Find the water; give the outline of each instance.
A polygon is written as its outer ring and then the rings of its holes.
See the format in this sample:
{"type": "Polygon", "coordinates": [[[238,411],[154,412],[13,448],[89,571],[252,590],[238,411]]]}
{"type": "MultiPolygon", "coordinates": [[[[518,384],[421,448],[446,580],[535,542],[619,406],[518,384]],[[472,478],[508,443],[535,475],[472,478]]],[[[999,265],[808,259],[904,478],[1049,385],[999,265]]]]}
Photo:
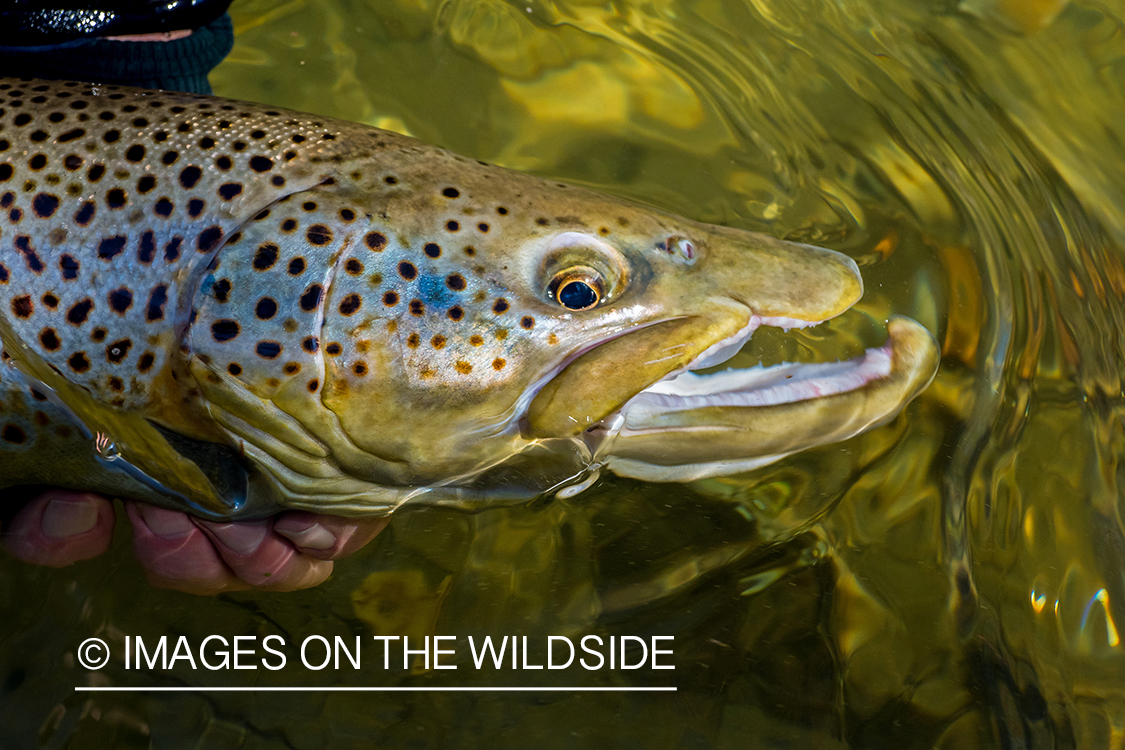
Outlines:
{"type": "Polygon", "coordinates": [[[13,747],[229,748],[468,747],[1120,747],[1125,741],[1125,531],[1122,520],[1125,179],[1125,7],[1119,2],[974,3],[727,0],[593,3],[407,0],[362,3],[247,0],[235,6],[237,49],[212,78],[217,92],[398,129],[475,157],[612,191],[692,216],[837,248],[860,262],[868,290],[859,306],[830,325],[801,333],[756,336],[741,362],[848,357],[875,343],[888,314],[912,315],[939,335],[944,357],[936,382],[892,424],[840,445],[814,450],[745,476],[688,485],[652,485],[607,477],[576,498],[470,515],[441,510],[402,513],[370,547],[341,565],[329,583],[309,592],[196,598],[147,588],[122,533],[108,556],[58,572],[5,561],[0,584],[0,726],[13,747]],[[78,642],[98,634],[120,655],[126,636],[203,638],[211,634],[346,637],[382,635],[530,636],[675,636],[675,670],[475,670],[465,652],[456,671],[384,669],[372,651],[362,670],[288,668],[275,671],[127,670],[119,658],[91,677],[74,662],[78,642]],[[83,685],[676,686],[676,693],[74,694],[83,685]]]}

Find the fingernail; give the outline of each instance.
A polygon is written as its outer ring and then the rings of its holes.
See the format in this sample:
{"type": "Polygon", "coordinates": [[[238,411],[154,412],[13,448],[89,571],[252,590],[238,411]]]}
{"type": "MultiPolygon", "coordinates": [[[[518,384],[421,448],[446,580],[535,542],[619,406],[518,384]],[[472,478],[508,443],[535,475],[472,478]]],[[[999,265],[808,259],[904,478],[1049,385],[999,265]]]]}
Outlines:
{"type": "Polygon", "coordinates": [[[174,539],[186,536],[194,527],[187,515],[181,512],[173,511],[149,505],[138,504],[137,508],[147,527],[157,536],[168,539],[174,539]]]}
{"type": "Polygon", "coordinates": [[[336,536],[319,523],[314,523],[301,531],[289,530],[275,525],[275,530],[280,534],[290,540],[298,547],[317,550],[326,550],[332,548],[337,542],[336,536]]]}
{"type": "Polygon", "coordinates": [[[216,526],[212,527],[215,534],[223,544],[232,550],[240,554],[247,555],[252,553],[258,549],[266,535],[268,528],[267,521],[257,521],[255,522],[239,522],[216,526]]]}
{"type": "Polygon", "coordinates": [[[41,521],[41,530],[43,535],[49,538],[60,539],[75,536],[89,531],[96,525],[98,517],[98,508],[96,502],[86,501],[52,500],[44,509],[41,521]]]}

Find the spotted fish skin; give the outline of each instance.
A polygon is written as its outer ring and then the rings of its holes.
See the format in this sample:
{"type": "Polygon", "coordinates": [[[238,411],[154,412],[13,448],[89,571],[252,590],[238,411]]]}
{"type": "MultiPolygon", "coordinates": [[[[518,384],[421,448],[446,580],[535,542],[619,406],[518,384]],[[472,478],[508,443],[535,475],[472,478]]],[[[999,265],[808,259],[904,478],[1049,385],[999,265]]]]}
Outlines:
{"type": "MultiPolygon", "coordinates": [[[[407,501],[450,503],[523,499],[584,478],[611,442],[591,433],[636,394],[766,320],[801,325],[837,315],[856,301],[863,289],[854,262],[837,253],[692,221],[594,192],[504,170],[402,136],[362,125],[217,98],[78,83],[0,79],[0,329],[6,349],[0,371],[0,486],[47,483],[126,495],[214,517],[253,517],[292,507],[346,514],[385,513],[407,501]],[[597,304],[577,311],[562,304],[558,286],[575,277],[597,289],[597,304]]],[[[925,384],[913,375],[882,401],[896,402],[865,422],[889,418],[925,384]]],[[[654,455],[664,461],[675,450],[661,446],[654,455]]],[[[913,360],[930,362],[922,344],[913,360]]]]}
{"type": "MultiPolygon", "coordinates": [[[[454,385],[473,371],[497,374],[506,367],[506,332],[534,326],[484,275],[474,245],[500,234],[509,208],[464,202],[453,183],[441,184],[429,195],[407,199],[421,209],[445,208],[439,227],[411,226],[387,216],[389,198],[413,194],[435,164],[448,170],[470,161],[387,132],[303,114],[205,97],[97,85],[7,79],[0,85],[0,313],[10,330],[53,369],[111,407],[139,413],[192,438],[228,442],[229,413],[201,398],[196,375],[214,387],[220,376],[256,396],[317,409],[320,400],[338,398],[385,360],[424,350],[429,356],[410,371],[415,378],[454,385]],[[464,299],[494,318],[473,334],[460,335],[456,325],[466,317],[464,299]],[[362,312],[372,337],[356,338],[343,329],[362,312]],[[338,312],[340,325],[326,325],[326,307],[338,312]],[[399,328],[395,346],[377,339],[399,328]],[[411,230],[435,241],[415,241],[411,230]]],[[[41,455],[75,458],[82,486],[149,494],[94,461],[85,435],[13,366],[0,370],[7,405],[1,426],[4,484],[49,481],[53,473],[41,455]]],[[[385,464],[392,469],[403,461],[393,454],[385,464]]],[[[323,447],[302,445],[320,456],[323,447]]]]}

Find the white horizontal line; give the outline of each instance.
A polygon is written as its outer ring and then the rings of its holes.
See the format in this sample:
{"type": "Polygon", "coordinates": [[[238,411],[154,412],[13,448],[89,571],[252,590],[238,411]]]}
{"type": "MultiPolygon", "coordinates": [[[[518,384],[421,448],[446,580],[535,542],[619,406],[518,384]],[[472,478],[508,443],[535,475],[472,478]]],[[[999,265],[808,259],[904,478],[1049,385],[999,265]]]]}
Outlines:
{"type": "Polygon", "coordinates": [[[360,686],[312,687],[300,686],[232,687],[210,686],[184,687],[171,686],[145,687],[101,686],[99,687],[74,687],[75,692],[676,692],[678,687],[581,687],[555,686],[551,687],[533,686],[522,687],[506,686],[429,687],[366,687],[360,686]]]}

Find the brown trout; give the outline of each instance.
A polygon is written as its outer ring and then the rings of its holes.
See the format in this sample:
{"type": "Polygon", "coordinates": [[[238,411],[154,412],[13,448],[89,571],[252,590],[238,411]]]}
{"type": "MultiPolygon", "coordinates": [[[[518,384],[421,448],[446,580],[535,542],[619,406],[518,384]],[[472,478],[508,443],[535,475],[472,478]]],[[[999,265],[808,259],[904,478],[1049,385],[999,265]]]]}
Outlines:
{"type": "Polygon", "coordinates": [[[231,100],[99,85],[7,79],[0,83],[0,300],[0,486],[42,483],[131,497],[210,518],[249,518],[294,508],[344,515],[385,514],[407,502],[477,506],[581,491],[603,470],[651,481],[681,481],[748,470],[811,446],[841,440],[893,418],[933,378],[939,357],[932,337],[913,320],[891,319],[888,343],[853,361],[692,374],[731,358],[760,325],[801,327],[839,315],[861,298],[862,284],[855,262],[837,252],[688,220],[585,189],[519,174],[371,127],[231,100]]]}

